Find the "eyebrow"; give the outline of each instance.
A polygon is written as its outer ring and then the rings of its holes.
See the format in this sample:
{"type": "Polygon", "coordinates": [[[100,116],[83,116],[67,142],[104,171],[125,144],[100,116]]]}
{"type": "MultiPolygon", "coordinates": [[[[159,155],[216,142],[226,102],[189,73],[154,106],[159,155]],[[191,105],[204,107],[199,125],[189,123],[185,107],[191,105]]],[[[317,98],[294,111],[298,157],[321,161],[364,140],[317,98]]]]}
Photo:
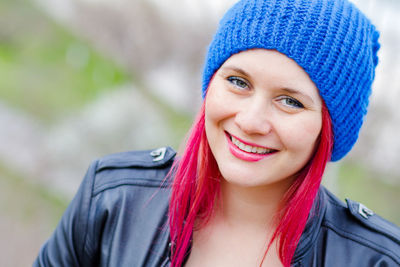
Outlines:
{"type": "Polygon", "coordinates": [[[223,71],[224,69],[228,69],[239,73],[245,76],[250,77],[252,76],[244,70],[240,68],[233,66],[228,66],[230,65],[222,67],[223,71]]]}
{"type": "MultiPolygon", "coordinates": [[[[314,100],[310,96],[299,91],[295,89],[285,87],[281,89],[290,94],[295,94],[300,95],[308,99],[314,104],[315,104],[314,100]]],[[[244,70],[240,68],[233,66],[228,66],[230,65],[222,67],[223,70],[231,70],[241,74],[247,77],[251,77],[251,75],[244,70]]]]}

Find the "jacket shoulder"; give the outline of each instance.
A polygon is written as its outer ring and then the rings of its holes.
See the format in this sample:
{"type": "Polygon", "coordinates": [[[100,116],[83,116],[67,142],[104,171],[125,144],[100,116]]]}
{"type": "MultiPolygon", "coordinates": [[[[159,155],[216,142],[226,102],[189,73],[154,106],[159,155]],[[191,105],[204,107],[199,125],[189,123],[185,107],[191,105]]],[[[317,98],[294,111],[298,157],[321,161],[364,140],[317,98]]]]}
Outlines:
{"type": "MultiPolygon", "coordinates": [[[[353,218],[356,219],[359,224],[361,224],[374,232],[384,236],[394,241],[400,249],[400,227],[374,213],[374,212],[361,203],[354,201],[350,199],[346,199],[347,207],[353,218]]],[[[398,254],[400,256],[400,250],[398,254]]]]}
{"type": "Polygon", "coordinates": [[[94,176],[93,195],[110,188],[114,188],[123,185],[134,185],[148,187],[163,187],[168,185],[168,181],[164,179],[172,166],[176,153],[171,147],[161,147],[161,148],[150,150],[142,150],[117,153],[105,156],[94,161],[94,176]]]}
{"type": "Polygon", "coordinates": [[[380,255],[385,255],[390,258],[395,262],[400,265],[400,228],[394,224],[376,214],[361,203],[346,198],[346,203],[344,203],[326,189],[323,190],[326,192],[328,206],[325,215],[324,222],[324,226],[335,232],[348,242],[352,243],[351,248],[367,248],[375,252],[380,255]]]}
{"type": "Polygon", "coordinates": [[[115,168],[126,168],[130,167],[147,168],[159,168],[169,164],[171,160],[173,160],[176,154],[176,152],[170,147],[162,147],[157,149],[147,150],[141,150],[122,152],[108,155],[98,159],[97,172],[98,172],[104,169],[115,168]]]}

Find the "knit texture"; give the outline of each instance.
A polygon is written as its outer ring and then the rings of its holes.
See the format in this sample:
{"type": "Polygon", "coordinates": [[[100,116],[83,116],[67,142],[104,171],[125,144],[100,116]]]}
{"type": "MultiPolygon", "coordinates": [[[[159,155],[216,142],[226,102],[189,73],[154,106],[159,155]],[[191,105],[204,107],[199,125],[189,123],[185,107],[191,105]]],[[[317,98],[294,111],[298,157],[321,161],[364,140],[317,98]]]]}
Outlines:
{"type": "Polygon", "coordinates": [[[376,66],[378,62],[377,52],[380,46],[378,42],[379,33],[364,14],[356,7],[346,0],[243,0],[236,3],[225,15],[220,22],[219,27],[209,47],[205,63],[202,88],[204,97],[211,78],[223,63],[232,55],[248,49],[256,48],[275,49],[291,58],[308,73],[311,79],[316,85],[329,111],[332,120],[334,137],[334,143],[331,161],[338,161],[350,151],[357,139],[367,108],[376,66]]]}

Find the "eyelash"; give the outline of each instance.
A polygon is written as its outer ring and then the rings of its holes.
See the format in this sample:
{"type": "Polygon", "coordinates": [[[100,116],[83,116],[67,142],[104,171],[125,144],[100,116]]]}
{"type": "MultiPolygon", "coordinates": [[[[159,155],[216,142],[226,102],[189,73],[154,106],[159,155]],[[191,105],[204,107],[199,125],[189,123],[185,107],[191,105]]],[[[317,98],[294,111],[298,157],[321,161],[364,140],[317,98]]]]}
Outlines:
{"type": "Polygon", "coordinates": [[[284,105],[298,109],[304,108],[304,105],[299,101],[291,97],[285,96],[283,96],[279,98],[278,101],[286,101],[286,103],[283,103],[284,105]],[[290,104],[287,103],[287,101],[292,101],[292,103],[290,104]]]}
{"type": "Polygon", "coordinates": [[[249,86],[246,80],[242,78],[234,76],[229,76],[227,79],[231,84],[240,89],[244,89],[249,87],[249,86]],[[241,85],[237,84],[240,83],[241,85]]]}
{"type": "MultiPolygon", "coordinates": [[[[286,101],[286,103],[282,103],[283,105],[297,109],[305,108],[304,107],[304,106],[301,102],[296,99],[292,97],[286,96],[281,96],[278,100],[279,102],[284,101],[286,101]],[[291,101],[291,104],[287,103],[287,101],[291,101]]],[[[249,86],[246,80],[242,78],[235,76],[231,76],[227,77],[227,79],[232,85],[241,90],[248,88],[249,86]],[[241,85],[237,84],[240,83],[241,85]]]]}

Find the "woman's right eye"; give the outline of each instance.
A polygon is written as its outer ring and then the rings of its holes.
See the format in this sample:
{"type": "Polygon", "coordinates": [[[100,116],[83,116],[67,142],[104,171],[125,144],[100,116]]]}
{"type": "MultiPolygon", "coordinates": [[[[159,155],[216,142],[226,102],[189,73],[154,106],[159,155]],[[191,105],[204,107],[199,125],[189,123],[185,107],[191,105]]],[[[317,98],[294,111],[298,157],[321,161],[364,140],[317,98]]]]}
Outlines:
{"type": "Polygon", "coordinates": [[[245,89],[249,87],[245,79],[235,76],[231,76],[227,78],[228,81],[236,87],[240,89],[245,89]]]}

